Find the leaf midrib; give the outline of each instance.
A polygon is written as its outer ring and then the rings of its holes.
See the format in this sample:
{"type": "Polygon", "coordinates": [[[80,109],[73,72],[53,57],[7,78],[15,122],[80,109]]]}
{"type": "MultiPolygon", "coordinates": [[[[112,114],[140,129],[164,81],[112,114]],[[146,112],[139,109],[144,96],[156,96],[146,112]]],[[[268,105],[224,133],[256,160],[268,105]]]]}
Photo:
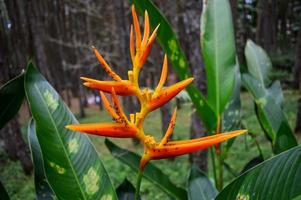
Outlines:
{"type": "Polygon", "coordinates": [[[81,187],[79,180],[72,165],[71,161],[68,155],[63,142],[59,134],[59,132],[56,126],[55,125],[54,121],[47,105],[37,85],[35,84],[33,84],[39,95],[42,100],[43,103],[46,108],[48,115],[50,116],[51,122],[55,130],[55,132],[63,148],[62,148],[66,156],[68,162],[70,166],[72,172],[74,176],[80,190],[84,199],[87,200],[87,198],[81,187]]]}
{"type": "MultiPolygon", "coordinates": [[[[217,64],[218,62],[218,54],[219,56],[218,49],[220,48],[214,48],[216,49],[216,53],[214,59],[216,71],[215,69],[215,74],[216,90],[216,109],[218,115],[219,113],[220,98],[219,95],[219,73],[218,69],[219,69],[217,64]]],[[[217,41],[217,32],[216,29],[217,31],[216,23],[217,25],[216,21],[215,23],[216,15],[215,9],[212,9],[212,10],[214,17],[213,24],[214,22],[214,46],[216,47],[218,42],[217,41]]],[[[215,3],[215,1],[213,2],[215,3]]],[[[214,5],[215,8],[215,4],[214,5]]]]}

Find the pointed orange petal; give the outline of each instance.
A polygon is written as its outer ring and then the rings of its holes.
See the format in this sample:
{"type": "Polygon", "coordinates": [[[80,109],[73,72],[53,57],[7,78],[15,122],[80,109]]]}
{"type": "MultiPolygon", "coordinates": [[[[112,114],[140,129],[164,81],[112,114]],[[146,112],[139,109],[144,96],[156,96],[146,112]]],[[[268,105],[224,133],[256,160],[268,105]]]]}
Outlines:
{"type": "Polygon", "coordinates": [[[159,27],[159,25],[158,25],[151,36],[148,42],[139,59],[139,67],[141,67],[145,62],[149,54],[150,54],[151,48],[156,36],[156,33],[159,27]]]}
{"type": "Polygon", "coordinates": [[[67,125],[66,128],[71,130],[76,131],[82,132],[90,134],[103,136],[108,137],[127,138],[133,138],[136,136],[137,130],[134,125],[127,125],[111,123],[92,123],[90,124],[81,124],[67,125]]]}
{"type": "Polygon", "coordinates": [[[159,107],[160,107],[169,101],[174,97],[188,85],[193,81],[193,78],[188,78],[188,79],[181,81],[171,86],[166,89],[163,89],[158,95],[154,95],[152,99],[149,103],[148,108],[149,106],[150,111],[154,110],[159,107]]]}
{"type": "Polygon", "coordinates": [[[131,25],[130,32],[130,52],[132,63],[134,61],[135,53],[134,40],[133,25],[131,25]]]}
{"type": "Polygon", "coordinates": [[[164,84],[165,84],[167,76],[168,70],[168,63],[167,56],[165,53],[164,60],[162,70],[160,80],[156,89],[154,93],[155,93],[155,94],[160,92],[162,89],[164,84]]]}
{"type": "Polygon", "coordinates": [[[176,119],[176,115],[177,109],[176,107],[173,113],[172,117],[166,132],[164,136],[159,145],[159,147],[161,147],[166,144],[169,138],[173,132],[175,124],[176,119]]]}
{"type": "Polygon", "coordinates": [[[111,90],[113,87],[117,95],[126,96],[128,96],[135,95],[136,91],[136,89],[134,85],[129,81],[128,80],[116,81],[101,81],[89,78],[83,77],[80,78],[85,81],[87,81],[83,84],[88,87],[95,89],[100,90],[107,93],[111,93],[111,90]]]}
{"type": "Polygon", "coordinates": [[[156,37],[158,29],[159,29],[160,25],[161,24],[157,25],[157,26],[150,37],[148,41],[148,45],[151,45],[154,41],[156,37]]]}
{"type": "Polygon", "coordinates": [[[112,77],[113,79],[117,81],[121,81],[122,80],[110,67],[101,55],[97,49],[93,46],[92,47],[93,51],[98,60],[103,67],[105,71],[106,71],[108,75],[112,77]]]}
{"type": "Polygon", "coordinates": [[[140,30],[139,19],[138,19],[136,11],[134,5],[132,5],[132,14],[134,27],[135,31],[136,39],[136,48],[140,48],[141,44],[141,34],[140,30]]]}
{"type": "Polygon", "coordinates": [[[154,149],[149,149],[149,154],[152,160],[153,159],[161,159],[166,158],[183,155],[186,154],[195,152],[209,147],[229,139],[247,132],[247,130],[239,130],[231,132],[222,134],[215,135],[214,137],[211,136],[202,138],[201,140],[195,140],[183,142],[180,141],[179,143],[174,142],[173,145],[169,145],[168,146],[169,142],[165,145],[161,147],[159,147],[159,146],[154,149]]]}
{"type": "Polygon", "coordinates": [[[143,38],[141,43],[141,47],[144,48],[146,45],[148,41],[149,37],[150,27],[149,22],[149,18],[147,10],[145,10],[145,14],[144,29],[144,33],[143,38]]]}
{"type": "Polygon", "coordinates": [[[119,120],[118,122],[120,123],[129,124],[129,122],[125,114],[124,113],[124,112],[121,105],[115,92],[114,88],[112,88],[112,93],[111,91],[112,97],[111,95],[113,103],[116,113],[120,118],[117,120],[119,120]]]}
{"type": "Polygon", "coordinates": [[[115,121],[118,121],[119,117],[119,116],[115,111],[106,97],[103,92],[100,92],[100,95],[105,108],[106,108],[106,109],[115,121]]]}

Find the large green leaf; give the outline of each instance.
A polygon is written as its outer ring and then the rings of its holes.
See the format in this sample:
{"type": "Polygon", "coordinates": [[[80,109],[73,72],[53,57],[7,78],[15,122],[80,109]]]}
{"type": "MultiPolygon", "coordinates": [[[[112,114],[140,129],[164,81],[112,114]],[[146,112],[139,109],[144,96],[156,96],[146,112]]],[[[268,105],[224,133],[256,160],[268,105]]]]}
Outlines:
{"type": "MultiPolygon", "coordinates": [[[[174,69],[181,80],[185,79],[191,76],[188,65],[187,59],[181,47],[176,34],[172,28],[170,24],[165,17],[153,3],[149,0],[130,0],[131,3],[134,3],[140,14],[143,14],[146,9],[149,14],[151,27],[153,28],[160,24],[160,27],[158,31],[157,38],[160,44],[164,51],[168,56],[174,69]]],[[[196,108],[198,114],[204,123],[208,130],[213,130],[216,124],[216,117],[213,112],[212,108],[209,106],[206,100],[194,84],[190,84],[186,89],[193,103],[196,108]]]]}
{"type": "Polygon", "coordinates": [[[276,103],[274,99],[270,94],[267,89],[265,89],[263,85],[258,82],[258,80],[247,74],[244,74],[242,77],[243,84],[253,96],[256,106],[256,111],[258,119],[265,132],[268,136],[273,142],[273,147],[274,153],[279,153],[297,145],[297,141],[284,113],[283,112],[279,104],[276,103]]]}
{"type": "Polygon", "coordinates": [[[195,165],[194,164],[191,168],[189,175],[188,182],[188,196],[189,200],[212,200],[216,197],[217,193],[218,193],[216,189],[212,184],[204,172],[203,172],[195,165]]]}
{"type": "Polygon", "coordinates": [[[28,125],[28,139],[32,157],[33,162],[34,166],[34,176],[35,188],[36,196],[37,200],[48,200],[55,199],[54,196],[55,196],[52,190],[47,181],[44,170],[42,153],[40,147],[37,136],[36,135],[35,124],[33,119],[31,119],[28,125]]]}
{"type": "Polygon", "coordinates": [[[0,182],[0,199],[3,200],[9,200],[10,199],[8,194],[6,190],[1,181],[0,182]]]}
{"type": "MultiPolygon", "coordinates": [[[[171,182],[167,175],[166,175],[159,169],[152,164],[148,163],[144,170],[143,176],[163,191],[170,196],[174,198],[184,200],[182,199],[187,199],[187,192],[182,188],[178,187],[171,182]]],[[[140,156],[134,153],[121,148],[116,145],[110,141],[106,139],[105,143],[110,152],[118,159],[122,162],[127,165],[135,172],[137,172],[139,168],[140,156]]]]}
{"type": "Polygon", "coordinates": [[[210,0],[208,1],[203,1],[203,11],[201,19],[201,46],[205,65],[207,81],[207,88],[208,102],[212,107],[217,116],[222,113],[233,92],[235,77],[236,55],[233,26],[232,23],[231,9],[228,0],[210,0]]]}
{"type": "Polygon", "coordinates": [[[260,82],[260,84],[266,85],[269,83],[269,79],[268,75],[272,66],[271,62],[268,56],[264,50],[259,46],[250,40],[248,40],[245,49],[245,54],[249,73],[254,77],[260,82]]]}
{"type": "Polygon", "coordinates": [[[246,172],[237,178],[231,183],[217,196],[216,200],[233,200],[237,199],[258,200],[288,200],[296,198],[301,195],[301,186],[300,182],[301,178],[301,146],[297,146],[270,159],[260,164],[246,172]]]}
{"type": "Polygon", "coordinates": [[[1,113],[0,114],[0,129],[11,119],[15,116],[19,109],[22,104],[25,95],[24,92],[24,75],[22,72],[22,74],[9,81],[4,85],[1,87],[0,92],[0,97],[1,101],[0,106],[1,113]]]}
{"type": "Polygon", "coordinates": [[[64,103],[57,93],[40,73],[36,70],[32,63],[29,63],[25,77],[25,90],[31,111],[36,124],[36,131],[41,150],[43,157],[45,172],[47,179],[58,199],[99,199],[103,197],[109,199],[109,198],[116,199],[116,194],[114,189],[102,163],[96,151],[88,137],[85,135],[65,129],[66,124],[73,124],[78,123],[72,113],[64,103]]]}

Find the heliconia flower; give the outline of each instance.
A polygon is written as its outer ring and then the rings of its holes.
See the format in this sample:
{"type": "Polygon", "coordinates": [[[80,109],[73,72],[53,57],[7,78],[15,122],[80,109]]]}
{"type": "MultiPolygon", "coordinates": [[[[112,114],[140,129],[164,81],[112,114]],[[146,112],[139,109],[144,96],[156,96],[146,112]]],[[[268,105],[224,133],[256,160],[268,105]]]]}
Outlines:
{"type": "Polygon", "coordinates": [[[246,132],[246,130],[239,130],[226,133],[217,134],[212,136],[205,137],[188,140],[176,141],[169,141],[169,137],[173,134],[176,118],[176,108],[171,118],[170,123],[164,136],[159,143],[150,135],[145,135],[143,126],[144,121],[148,113],[162,106],[173,98],[193,81],[192,77],[165,88],[163,87],[167,79],[168,67],[168,61],[165,54],[162,69],[161,76],[157,86],[153,92],[149,88],[140,89],[139,84],[139,73],[149,54],[152,45],[155,39],[159,27],[158,25],[150,36],[150,29],[148,13],[145,10],[144,21],[144,33],[141,40],[141,35],[139,21],[134,6],[132,6],[133,25],[131,26],[130,41],[130,52],[133,69],[128,72],[128,80],[123,80],[118,74],[114,72],[95,47],[92,47],[95,55],[102,66],[107,73],[113,80],[109,81],[101,81],[84,77],[81,78],[87,87],[99,90],[102,101],[105,108],[115,122],[111,123],[75,124],[65,126],[68,129],[80,132],[107,137],[130,138],[136,138],[144,145],[144,153],[140,162],[140,170],[142,171],[147,163],[151,160],[163,159],[190,153],[215,145],[219,148],[219,143],[246,132]],[[140,104],[140,112],[129,114],[130,121],[124,112],[120,103],[117,95],[124,96],[136,96],[140,104]],[[112,94],[110,101],[103,92],[112,94]]]}

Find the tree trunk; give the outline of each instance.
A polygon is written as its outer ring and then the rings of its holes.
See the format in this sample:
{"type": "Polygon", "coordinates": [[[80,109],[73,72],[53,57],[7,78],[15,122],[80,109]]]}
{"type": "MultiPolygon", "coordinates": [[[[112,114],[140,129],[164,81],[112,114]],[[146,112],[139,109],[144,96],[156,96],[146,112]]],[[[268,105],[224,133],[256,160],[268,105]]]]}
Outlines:
{"type": "Polygon", "coordinates": [[[31,159],[29,155],[29,149],[26,144],[22,136],[21,130],[20,129],[20,125],[18,121],[18,116],[17,116],[9,122],[1,131],[0,137],[4,140],[4,148],[9,158],[14,161],[19,160],[25,173],[27,175],[31,174],[33,167],[31,159]]]}
{"type": "MultiPolygon", "coordinates": [[[[296,51],[295,57],[294,74],[294,88],[300,90],[301,88],[301,28],[298,33],[297,40],[297,42],[295,51],[296,51]]],[[[301,23],[300,24],[301,26],[301,23]]]]}
{"type": "MultiPolygon", "coordinates": [[[[295,68],[294,66],[295,71],[294,76],[294,84],[295,88],[301,90],[301,30],[299,30],[298,35],[296,47],[295,68]]],[[[301,97],[298,102],[298,110],[297,114],[295,132],[297,133],[301,133],[301,97]]]]}
{"type": "MultiPolygon", "coordinates": [[[[17,0],[15,1],[0,1],[1,18],[0,31],[0,73],[1,75],[0,82],[4,83],[19,74],[25,65],[29,49],[28,40],[29,33],[27,29],[26,2],[17,0]],[[10,22],[11,26],[8,26],[10,22]]],[[[9,158],[13,160],[19,160],[26,174],[30,174],[32,170],[32,163],[29,154],[29,150],[22,136],[20,125],[18,121],[18,114],[0,131],[0,140],[3,141],[5,150],[9,158]]]]}
{"type": "MultiPolygon", "coordinates": [[[[183,0],[178,1],[179,26],[179,30],[183,30],[178,34],[180,34],[180,38],[187,56],[189,64],[194,77],[194,82],[201,91],[205,93],[206,84],[205,79],[204,66],[203,61],[201,55],[200,44],[199,39],[200,41],[199,33],[200,35],[200,25],[199,20],[201,15],[202,9],[202,0],[192,1],[187,2],[183,0]]],[[[198,113],[192,113],[191,119],[190,138],[197,138],[205,136],[206,131],[197,114],[198,113]]],[[[190,154],[190,162],[195,164],[204,171],[207,171],[208,155],[208,150],[203,150],[195,153],[190,154]]]]}
{"type": "Polygon", "coordinates": [[[277,2],[274,0],[259,0],[257,8],[258,15],[257,20],[257,24],[256,39],[257,43],[270,53],[275,51],[276,50],[277,30],[277,19],[276,14],[277,2]]]}

